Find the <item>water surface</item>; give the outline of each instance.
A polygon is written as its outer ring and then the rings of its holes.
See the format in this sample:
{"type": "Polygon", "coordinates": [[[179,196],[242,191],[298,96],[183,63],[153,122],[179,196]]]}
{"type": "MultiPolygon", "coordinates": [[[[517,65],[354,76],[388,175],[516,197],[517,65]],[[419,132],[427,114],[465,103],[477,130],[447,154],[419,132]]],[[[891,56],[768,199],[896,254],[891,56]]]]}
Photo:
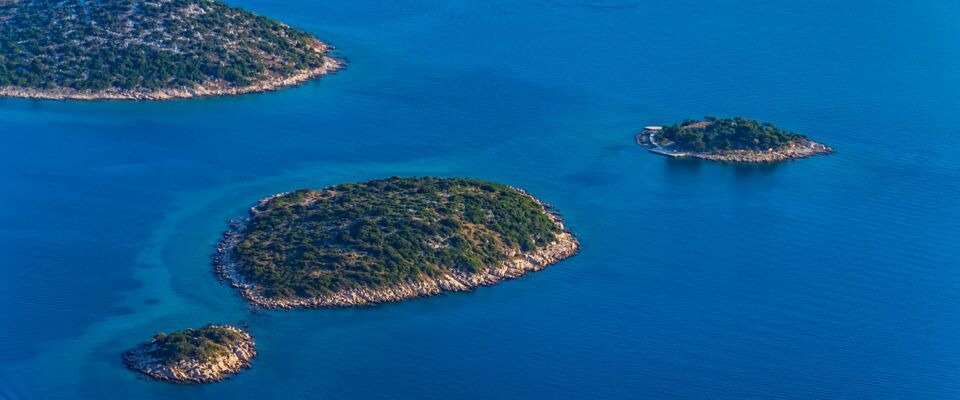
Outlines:
{"type": "Polygon", "coordinates": [[[234,0],[230,2],[303,28],[333,43],[351,63],[347,71],[294,89],[243,97],[149,103],[0,100],[0,345],[0,398],[426,398],[960,398],[960,162],[956,129],[960,124],[960,6],[950,1],[803,2],[533,1],[348,1],[234,0]],[[468,176],[520,186],[559,208],[584,245],[581,254],[537,274],[468,293],[360,309],[256,312],[212,276],[208,258],[228,219],[241,216],[256,199],[272,193],[394,175],[468,176]],[[634,146],[632,136],[640,127],[707,115],[742,115],[771,121],[834,146],[836,155],[768,166],[741,166],[655,157],[634,146]],[[211,323],[249,323],[260,353],[252,369],[227,382],[206,386],[178,386],[142,380],[120,364],[119,353],[156,333],[211,323]]]}

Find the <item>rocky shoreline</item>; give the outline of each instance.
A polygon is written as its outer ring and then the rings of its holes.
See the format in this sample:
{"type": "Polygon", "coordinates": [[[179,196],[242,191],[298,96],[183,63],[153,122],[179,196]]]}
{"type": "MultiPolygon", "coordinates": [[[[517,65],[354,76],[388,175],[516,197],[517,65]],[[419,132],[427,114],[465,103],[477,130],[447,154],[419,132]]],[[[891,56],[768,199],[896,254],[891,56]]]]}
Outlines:
{"type": "Polygon", "coordinates": [[[252,359],[256,356],[255,343],[252,336],[248,333],[236,327],[225,325],[211,325],[211,327],[226,329],[240,335],[241,339],[236,345],[228,347],[230,353],[211,360],[202,361],[188,360],[169,365],[162,363],[150,354],[157,348],[156,339],[138,346],[122,354],[123,363],[128,368],[156,380],[175,383],[210,383],[222,381],[245,369],[250,368],[252,359]]]}
{"type": "Polygon", "coordinates": [[[690,153],[689,156],[706,160],[726,162],[751,163],[772,163],[790,160],[807,158],[822,155],[831,154],[834,150],[828,146],[808,140],[801,143],[793,144],[776,149],[765,151],[732,150],[700,153],[690,153]]]}
{"type": "MultiPolygon", "coordinates": [[[[240,87],[232,87],[222,81],[213,81],[190,88],[167,88],[148,91],[121,91],[113,88],[99,91],[80,91],[68,88],[45,89],[27,88],[12,86],[0,87],[0,98],[6,97],[52,100],[81,100],[85,101],[106,100],[166,100],[221,96],[230,96],[271,91],[300,84],[312,79],[335,72],[346,67],[345,61],[324,55],[322,64],[315,68],[296,71],[292,75],[267,79],[240,87]]],[[[320,42],[313,50],[320,53],[325,53],[333,49],[330,45],[320,42]]]]}
{"type": "Polygon", "coordinates": [[[833,149],[826,145],[809,140],[805,140],[798,143],[793,143],[778,148],[765,151],[745,150],[723,150],[704,152],[693,152],[666,150],[662,147],[656,145],[650,141],[649,133],[642,133],[635,136],[638,144],[652,150],[659,150],[655,153],[678,158],[696,158],[713,161],[744,163],[773,163],[796,159],[800,159],[833,153],[833,149]]]}
{"type": "MultiPolygon", "coordinates": [[[[552,210],[552,206],[541,202],[521,189],[512,188],[537,202],[560,229],[555,241],[537,250],[528,252],[516,252],[506,261],[481,273],[455,272],[439,277],[422,276],[418,280],[377,288],[360,288],[340,291],[329,296],[305,298],[269,298],[261,295],[255,283],[246,281],[237,270],[237,263],[232,257],[232,250],[242,239],[241,233],[248,219],[230,221],[230,229],[223,234],[223,238],[217,246],[212,262],[216,273],[221,282],[229,282],[246,299],[255,306],[272,309],[350,307],[400,301],[415,298],[437,295],[447,292],[469,291],[481,286],[489,286],[508,279],[517,278],[527,273],[540,270],[576,254],[580,248],[579,242],[570,231],[565,228],[561,217],[552,210]]],[[[251,218],[257,215],[257,206],[250,209],[251,218]]],[[[276,195],[260,200],[259,204],[263,204],[276,195]]]]}

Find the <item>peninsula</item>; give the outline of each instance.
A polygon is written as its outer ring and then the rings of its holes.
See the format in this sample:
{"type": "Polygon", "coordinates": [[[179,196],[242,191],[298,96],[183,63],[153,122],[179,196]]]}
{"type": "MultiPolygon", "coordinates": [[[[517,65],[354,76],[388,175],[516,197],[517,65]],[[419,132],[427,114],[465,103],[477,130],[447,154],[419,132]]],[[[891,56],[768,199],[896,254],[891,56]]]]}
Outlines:
{"type": "Polygon", "coordinates": [[[329,56],[330,46],[302,31],[215,0],[0,0],[0,97],[91,100],[104,99],[154,100],[240,94],[265,91],[298,84],[341,68],[342,62],[329,56]]]}
{"type": "Polygon", "coordinates": [[[319,190],[300,190],[268,197],[250,210],[251,216],[243,221],[235,220],[217,248],[213,262],[219,276],[233,285],[250,303],[267,308],[342,307],[390,302],[453,291],[465,291],[539,270],[575,254],[579,248],[579,243],[551,207],[520,189],[480,180],[435,178],[394,178],[333,186],[319,190]]]}
{"type": "Polygon", "coordinates": [[[813,141],[802,135],[780,129],[772,124],[740,117],[732,118],[721,118],[707,117],[702,121],[687,120],[679,124],[664,127],[656,126],[648,126],[637,137],[638,144],[645,146],[652,153],[673,157],[691,157],[717,161],[748,163],[769,163],[833,153],[830,147],[813,141]]]}
{"type": "Polygon", "coordinates": [[[250,366],[251,360],[256,354],[253,337],[246,332],[236,327],[224,325],[209,325],[199,329],[190,329],[170,334],[159,333],[150,341],[125,352],[122,356],[125,365],[132,370],[142,373],[154,379],[177,383],[210,383],[224,380],[250,366]]]}

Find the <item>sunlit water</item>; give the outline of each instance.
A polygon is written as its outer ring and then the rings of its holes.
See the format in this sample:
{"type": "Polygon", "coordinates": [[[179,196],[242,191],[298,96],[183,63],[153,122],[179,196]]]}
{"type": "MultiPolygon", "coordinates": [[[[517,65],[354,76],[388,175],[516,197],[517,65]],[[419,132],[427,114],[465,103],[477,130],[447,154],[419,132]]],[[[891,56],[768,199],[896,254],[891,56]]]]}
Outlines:
{"type": "Polygon", "coordinates": [[[0,398],[414,398],[448,396],[452,398],[960,398],[960,139],[960,6],[951,1],[810,2],[536,1],[348,1],[237,0],[236,4],[310,31],[336,45],[351,67],[335,76],[282,92],[230,98],[151,103],[0,101],[0,398]],[[360,309],[256,312],[212,276],[208,258],[228,219],[241,216],[256,199],[272,193],[394,175],[468,176],[520,186],[558,207],[583,243],[581,254],[537,274],[468,293],[360,309]],[[638,127],[705,115],[741,115],[767,120],[833,145],[837,154],[771,166],[739,166],[653,157],[632,143],[638,127]],[[156,333],[206,324],[248,322],[261,352],[252,369],[215,386],[180,386],[143,380],[120,365],[119,353],[156,333]]]}

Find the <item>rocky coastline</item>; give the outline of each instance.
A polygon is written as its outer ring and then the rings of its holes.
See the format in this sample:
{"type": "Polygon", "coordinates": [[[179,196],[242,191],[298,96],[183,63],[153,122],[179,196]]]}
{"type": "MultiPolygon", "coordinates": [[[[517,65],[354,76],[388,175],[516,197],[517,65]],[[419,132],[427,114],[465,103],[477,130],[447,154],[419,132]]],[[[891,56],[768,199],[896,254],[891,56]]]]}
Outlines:
{"type": "MultiPolygon", "coordinates": [[[[243,297],[255,306],[270,309],[353,307],[400,301],[415,298],[437,295],[447,292],[470,291],[481,286],[489,286],[505,280],[517,278],[527,273],[538,271],[576,254],[580,248],[580,243],[571,232],[564,227],[562,218],[547,204],[543,203],[521,189],[512,188],[520,193],[531,198],[541,206],[560,230],[553,242],[534,251],[524,252],[517,251],[510,255],[510,259],[479,273],[456,272],[437,277],[422,276],[418,279],[389,286],[374,288],[358,288],[340,291],[323,297],[270,298],[260,294],[260,290],[255,283],[245,280],[237,270],[237,263],[232,256],[232,250],[242,239],[242,232],[248,219],[230,221],[230,229],[223,234],[223,238],[217,246],[212,262],[216,274],[221,282],[226,282],[238,290],[243,297]]],[[[251,217],[257,216],[257,207],[252,207],[250,211],[251,217]]],[[[263,204],[278,194],[258,201],[263,204]]]]}
{"type": "MultiPolygon", "coordinates": [[[[231,96],[272,91],[301,84],[312,79],[333,73],[346,67],[345,61],[328,56],[323,56],[323,63],[316,68],[300,70],[290,75],[267,78],[249,85],[238,87],[230,86],[226,81],[212,81],[189,88],[185,87],[177,88],[165,88],[154,90],[136,90],[124,91],[113,88],[99,91],[81,91],[70,88],[36,89],[12,86],[0,87],[0,98],[4,97],[53,100],[80,100],[84,101],[107,100],[141,100],[150,101],[222,96],[231,96]]],[[[325,53],[333,49],[330,45],[320,42],[313,50],[320,53],[325,53]]]]}
{"type": "Polygon", "coordinates": [[[753,150],[722,150],[703,152],[693,152],[678,150],[672,150],[651,142],[650,133],[646,132],[636,135],[637,144],[647,148],[655,153],[676,158],[695,158],[713,161],[741,163],[773,163],[830,154],[834,151],[831,147],[807,139],[802,141],[763,151],[753,150]]]}
{"type": "Polygon", "coordinates": [[[241,340],[231,346],[227,346],[229,353],[209,360],[187,360],[168,365],[155,358],[150,354],[158,347],[156,339],[138,346],[122,354],[123,363],[128,368],[156,380],[175,383],[192,384],[220,382],[227,379],[245,369],[250,368],[252,359],[256,356],[255,343],[253,337],[242,329],[226,325],[211,325],[210,327],[229,330],[240,336],[241,340]]]}

